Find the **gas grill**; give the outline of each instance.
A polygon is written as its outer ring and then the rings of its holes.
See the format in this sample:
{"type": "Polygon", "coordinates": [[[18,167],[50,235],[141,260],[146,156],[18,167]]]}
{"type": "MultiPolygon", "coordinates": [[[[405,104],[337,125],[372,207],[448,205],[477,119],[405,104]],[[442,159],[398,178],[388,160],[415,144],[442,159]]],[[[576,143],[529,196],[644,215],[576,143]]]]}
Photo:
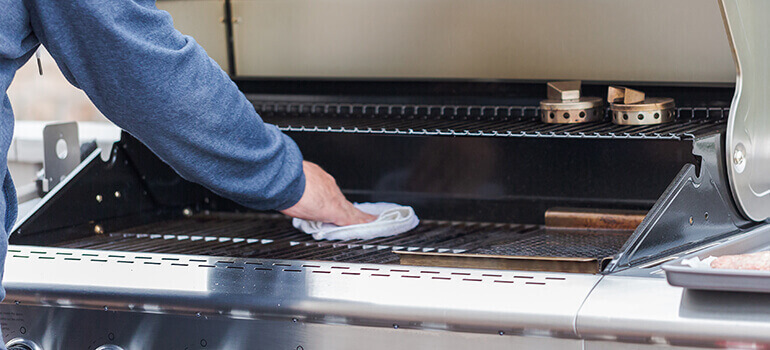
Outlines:
{"type": "MultiPolygon", "coordinates": [[[[294,228],[290,219],[277,213],[250,210],[182,178],[134,137],[125,132],[104,161],[97,149],[42,199],[35,209],[13,228],[5,277],[6,299],[0,306],[3,337],[10,349],[344,349],[363,346],[379,349],[438,347],[459,349],[482,345],[489,348],[665,348],[670,347],[723,348],[770,345],[770,317],[751,311],[770,307],[767,296],[685,290],[667,285],[659,265],[693,252],[727,242],[744,235],[770,230],[761,213],[763,196],[748,201],[735,195],[744,185],[731,172],[734,165],[762,160],[744,139],[741,148],[733,147],[736,123],[757,118],[745,110],[758,100],[740,101],[745,86],[707,82],[624,81],[626,95],[644,94],[676,100],[676,106],[639,115],[638,123],[660,111],[673,112],[673,120],[643,125],[623,125],[610,105],[600,107],[599,121],[550,123],[540,106],[546,95],[546,80],[384,79],[265,77],[248,71],[238,34],[240,17],[255,14],[252,2],[224,1],[226,34],[235,43],[227,48],[225,67],[265,121],[276,125],[295,140],[306,158],[332,173],[349,199],[360,202],[388,201],[411,205],[422,220],[417,228],[401,235],[366,240],[318,241],[294,228]],[[734,156],[733,149],[744,150],[751,160],[734,156]]],[[[735,42],[736,9],[762,5],[746,0],[720,2],[731,42],[735,42]]],[[[607,96],[615,82],[595,80],[579,83],[582,96],[607,96]]],[[[551,85],[567,90],[576,83],[551,85]]],[[[176,17],[176,3],[166,4],[176,17]]],[[[745,63],[745,73],[758,68],[745,63]]]]}

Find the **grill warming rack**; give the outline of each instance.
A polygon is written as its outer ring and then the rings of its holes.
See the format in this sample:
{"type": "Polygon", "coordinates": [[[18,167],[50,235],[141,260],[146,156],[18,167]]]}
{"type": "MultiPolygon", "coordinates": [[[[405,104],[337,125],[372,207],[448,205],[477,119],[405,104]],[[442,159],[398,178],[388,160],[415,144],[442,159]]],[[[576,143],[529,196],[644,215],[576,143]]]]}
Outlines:
{"type": "Polygon", "coordinates": [[[609,109],[605,109],[605,116],[602,122],[573,124],[544,124],[540,119],[540,108],[535,106],[445,106],[423,105],[378,105],[285,103],[277,102],[264,103],[252,100],[255,107],[265,121],[275,124],[283,131],[304,132],[327,132],[372,134],[512,137],[619,138],[692,140],[697,136],[716,130],[724,130],[730,109],[726,107],[676,107],[675,122],[653,125],[628,126],[611,124],[609,117],[609,109]]]}

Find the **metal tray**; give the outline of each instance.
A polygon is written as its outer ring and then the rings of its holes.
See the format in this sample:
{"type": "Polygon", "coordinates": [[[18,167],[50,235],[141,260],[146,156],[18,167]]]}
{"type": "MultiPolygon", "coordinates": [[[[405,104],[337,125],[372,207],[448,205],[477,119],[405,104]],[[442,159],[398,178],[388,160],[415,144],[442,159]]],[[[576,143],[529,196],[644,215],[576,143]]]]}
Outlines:
{"type": "Polygon", "coordinates": [[[770,293],[770,271],[740,270],[695,268],[681,264],[684,259],[696,257],[702,259],[712,256],[718,256],[751,253],[761,251],[770,250],[770,225],[763,225],[737,237],[703,250],[685,256],[662,265],[669,284],[690,289],[724,291],[770,293]]]}

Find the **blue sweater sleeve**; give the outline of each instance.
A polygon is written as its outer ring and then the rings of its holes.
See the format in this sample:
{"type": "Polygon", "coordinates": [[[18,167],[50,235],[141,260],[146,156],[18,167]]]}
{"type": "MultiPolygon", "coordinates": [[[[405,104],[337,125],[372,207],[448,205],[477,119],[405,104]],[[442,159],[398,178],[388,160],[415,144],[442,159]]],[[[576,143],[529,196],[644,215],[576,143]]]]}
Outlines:
{"type": "Polygon", "coordinates": [[[154,0],[28,0],[25,3],[29,12],[34,33],[45,46],[70,82],[84,91],[102,113],[113,122],[139,139],[185,179],[204,185],[216,193],[254,209],[285,209],[297,203],[304,191],[305,181],[302,169],[302,156],[296,144],[273,125],[263,123],[250,103],[229,78],[194,39],[175,30],[169,13],[157,9],[154,0]]]}

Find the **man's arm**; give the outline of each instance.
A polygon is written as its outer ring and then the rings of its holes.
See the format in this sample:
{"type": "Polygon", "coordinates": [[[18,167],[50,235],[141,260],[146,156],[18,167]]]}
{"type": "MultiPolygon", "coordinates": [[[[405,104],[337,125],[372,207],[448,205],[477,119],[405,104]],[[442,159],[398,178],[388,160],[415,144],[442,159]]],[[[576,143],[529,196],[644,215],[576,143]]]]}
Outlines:
{"type": "Polygon", "coordinates": [[[341,218],[361,217],[356,213],[329,213],[322,215],[299,199],[318,197],[319,187],[330,187],[329,181],[317,181],[322,177],[314,175],[314,185],[306,188],[301,154],[295,143],[274,126],[263,123],[251,104],[230,79],[193,39],[175,30],[169,14],[156,8],[154,0],[25,0],[34,33],[46,47],[69,81],[84,91],[103,114],[116,124],[139,139],[187,180],[202,184],[221,195],[253,208],[285,210],[290,215],[342,223],[349,223],[341,218]]]}

